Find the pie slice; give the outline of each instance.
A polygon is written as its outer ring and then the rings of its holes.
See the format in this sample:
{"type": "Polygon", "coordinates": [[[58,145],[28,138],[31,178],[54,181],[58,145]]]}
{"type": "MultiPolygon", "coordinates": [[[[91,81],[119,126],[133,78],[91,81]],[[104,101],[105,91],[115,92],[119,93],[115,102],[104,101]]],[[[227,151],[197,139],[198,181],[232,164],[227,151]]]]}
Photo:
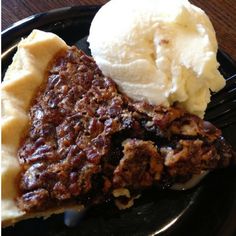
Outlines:
{"type": "Polygon", "coordinates": [[[47,217],[55,213],[59,213],[69,209],[81,209],[85,206],[96,204],[106,201],[115,200],[116,205],[121,209],[129,207],[133,204],[133,200],[145,189],[154,186],[161,188],[175,188],[180,184],[188,183],[195,176],[217,168],[225,167],[236,162],[235,154],[230,146],[221,136],[221,131],[210,123],[175,106],[169,107],[153,106],[146,103],[133,101],[126,95],[121,93],[112,79],[103,76],[93,59],[74,47],[67,46],[63,40],[51,33],[34,30],[27,38],[21,41],[12,64],[6,73],[2,87],[2,218],[3,226],[11,225],[20,220],[35,217],[47,217]]]}

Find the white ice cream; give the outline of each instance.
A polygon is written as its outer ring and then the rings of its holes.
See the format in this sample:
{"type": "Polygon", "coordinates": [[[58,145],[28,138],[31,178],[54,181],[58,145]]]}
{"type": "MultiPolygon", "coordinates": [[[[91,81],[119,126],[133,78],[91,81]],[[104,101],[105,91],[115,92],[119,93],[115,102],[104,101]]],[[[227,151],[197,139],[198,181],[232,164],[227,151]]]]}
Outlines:
{"type": "Polygon", "coordinates": [[[177,101],[190,112],[203,117],[207,104],[210,100],[210,91],[217,91],[223,87],[225,83],[224,79],[217,69],[219,65],[216,59],[217,43],[214,30],[210,21],[206,14],[202,10],[191,4],[186,0],[111,0],[98,11],[91,25],[88,41],[89,41],[92,54],[103,73],[116,81],[122,91],[135,100],[145,100],[152,104],[162,104],[168,106],[177,101]]]}

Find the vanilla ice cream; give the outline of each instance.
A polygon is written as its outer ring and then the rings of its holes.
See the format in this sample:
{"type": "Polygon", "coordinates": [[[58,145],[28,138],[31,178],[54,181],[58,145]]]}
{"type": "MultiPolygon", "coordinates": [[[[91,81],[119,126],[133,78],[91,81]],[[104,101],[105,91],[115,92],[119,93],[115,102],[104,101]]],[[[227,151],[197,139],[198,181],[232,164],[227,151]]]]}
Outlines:
{"type": "Polygon", "coordinates": [[[92,55],[99,67],[105,75],[111,77],[118,85],[121,91],[125,92],[127,95],[135,100],[145,100],[152,104],[161,104],[167,106],[177,102],[190,112],[202,117],[207,105],[210,100],[210,91],[217,91],[225,85],[225,80],[217,69],[219,65],[216,59],[217,43],[213,26],[204,11],[184,0],[111,0],[100,9],[96,15],[91,25],[90,32],[88,40],[90,44],[92,55]]]}

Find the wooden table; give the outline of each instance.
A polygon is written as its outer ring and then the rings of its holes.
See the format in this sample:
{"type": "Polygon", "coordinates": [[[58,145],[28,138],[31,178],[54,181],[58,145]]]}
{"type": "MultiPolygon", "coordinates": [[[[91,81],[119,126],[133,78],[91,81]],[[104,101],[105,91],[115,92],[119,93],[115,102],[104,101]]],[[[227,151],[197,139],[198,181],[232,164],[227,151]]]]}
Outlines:
{"type": "MultiPolygon", "coordinates": [[[[236,61],[236,0],[189,0],[193,3],[205,10],[209,16],[215,28],[220,48],[226,52],[236,61]]],[[[104,4],[108,0],[32,0],[2,0],[2,29],[5,29],[15,22],[26,17],[36,13],[47,11],[51,9],[63,7],[67,6],[80,5],[85,5],[104,4]]]]}

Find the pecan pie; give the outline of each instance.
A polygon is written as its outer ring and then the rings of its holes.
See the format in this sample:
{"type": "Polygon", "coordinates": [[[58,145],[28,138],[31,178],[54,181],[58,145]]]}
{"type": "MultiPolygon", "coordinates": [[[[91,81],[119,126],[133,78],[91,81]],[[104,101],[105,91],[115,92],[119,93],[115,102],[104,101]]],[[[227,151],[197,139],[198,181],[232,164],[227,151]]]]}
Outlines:
{"type": "MultiPolygon", "coordinates": [[[[2,198],[3,206],[2,211],[4,224],[8,225],[20,220],[36,216],[47,216],[53,213],[61,212],[68,208],[78,208],[114,199],[118,207],[122,209],[131,206],[135,197],[144,189],[154,186],[161,188],[169,188],[176,183],[184,183],[191,179],[193,175],[206,171],[227,166],[235,162],[234,152],[221,135],[221,131],[210,123],[175,106],[167,107],[150,105],[144,102],[134,102],[126,95],[121,93],[112,79],[103,76],[93,59],[74,47],[67,47],[63,41],[54,38],[50,44],[56,40],[52,54],[46,61],[44,66],[40,65],[35,66],[33,73],[43,70],[43,79],[32,80],[32,84],[27,83],[28,88],[24,87],[24,83],[13,92],[14,97],[8,100],[11,95],[9,88],[11,81],[6,79],[3,86],[4,97],[3,126],[3,194],[2,198]],[[23,105],[16,100],[21,96],[22,89],[28,89],[31,94],[27,93],[20,99],[28,99],[28,104],[23,105]],[[14,135],[15,129],[19,133],[17,141],[14,135]],[[25,121],[19,130],[21,119],[25,121]]],[[[35,31],[29,36],[33,38],[36,34],[52,38],[57,36],[35,31]]],[[[24,40],[20,45],[19,50],[23,47],[24,40]]],[[[20,67],[23,71],[26,65],[20,67]]]]}

